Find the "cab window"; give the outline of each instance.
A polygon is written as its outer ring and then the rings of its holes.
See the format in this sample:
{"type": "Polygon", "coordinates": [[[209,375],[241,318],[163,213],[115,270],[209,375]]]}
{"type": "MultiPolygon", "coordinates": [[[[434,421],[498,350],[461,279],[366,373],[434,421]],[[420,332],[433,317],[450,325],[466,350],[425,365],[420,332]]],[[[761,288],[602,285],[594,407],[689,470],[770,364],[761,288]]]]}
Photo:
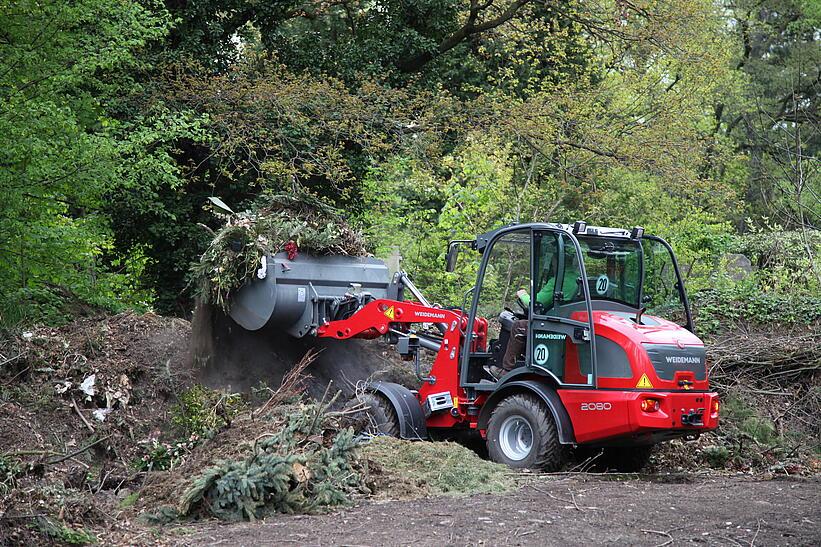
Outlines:
{"type": "Polygon", "coordinates": [[[579,237],[578,241],[582,251],[591,300],[608,300],[618,302],[634,308],[639,308],[639,294],[641,283],[641,248],[636,240],[610,239],[594,237],[579,237]]]}
{"type": "Polygon", "coordinates": [[[688,326],[687,315],[682,298],[682,292],[673,262],[673,258],[669,250],[660,241],[652,239],[643,239],[642,244],[644,251],[644,265],[645,275],[642,300],[648,314],[665,318],[684,326],[688,326]]]}
{"type": "Polygon", "coordinates": [[[478,301],[477,316],[488,318],[489,337],[494,338],[498,336],[500,330],[499,315],[505,309],[517,310],[517,293],[520,289],[529,290],[530,286],[531,244],[530,230],[507,233],[495,241],[488,257],[478,301]]]}

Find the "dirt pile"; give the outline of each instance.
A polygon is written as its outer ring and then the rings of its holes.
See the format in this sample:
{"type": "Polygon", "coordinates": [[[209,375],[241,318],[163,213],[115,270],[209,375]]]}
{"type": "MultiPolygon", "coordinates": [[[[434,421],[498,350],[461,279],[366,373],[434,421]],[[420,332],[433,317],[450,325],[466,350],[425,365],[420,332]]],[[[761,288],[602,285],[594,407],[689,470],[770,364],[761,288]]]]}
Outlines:
{"type": "MultiPolygon", "coordinates": [[[[145,536],[145,516],[166,517],[217,516],[221,518],[255,518],[271,511],[313,511],[378,492],[384,497],[401,495],[396,487],[408,467],[395,466],[393,450],[361,456],[357,447],[365,441],[350,429],[352,408],[344,407],[345,395],[335,395],[337,386],[352,391],[358,381],[383,369],[392,380],[412,382],[399,371],[408,371],[407,364],[386,359],[372,344],[361,354],[349,341],[345,349],[330,347],[293,367],[310,344],[294,345],[294,338],[267,338],[261,353],[249,360],[261,366],[259,377],[280,390],[258,386],[243,396],[227,391],[214,391],[198,385],[189,359],[190,324],[181,320],[131,313],[83,319],[61,328],[39,328],[4,336],[0,377],[0,491],[1,543],[152,543],[145,536]],[[270,374],[271,356],[276,357],[276,374],[270,374]],[[325,402],[318,405],[311,396],[325,402]]],[[[258,340],[243,346],[243,338],[216,345],[215,355],[231,359],[257,346],[258,340]]],[[[446,490],[423,485],[435,481],[423,481],[414,488],[419,496],[446,490]]],[[[247,376],[247,357],[234,368],[237,378],[247,376]]],[[[469,450],[459,446],[462,456],[452,455],[463,462],[476,458],[469,450]]],[[[402,450],[409,466],[416,459],[407,447],[402,450]]],[[[484,484],[484,474],[473,483],[484,484]]],[[[245,377],[243,387],[254,384],[245,377]]]]}
{"type": "Polygon", "coordinates": [[[128,528],[128,519],[114,522],[110,519],[124,499],[142,483],[134,464],[145,449],[141,441],[161,435],[168,421],[175,394],[188,382],[188,340],[191,328],[186,321],[149,315],[124,314],[83,319],[61,328],[39,328],[4,336],[3,351],[11,356],[0,370],[0,519],[0,543],[81,543],[96,538],[114,538],[128,528]]]}

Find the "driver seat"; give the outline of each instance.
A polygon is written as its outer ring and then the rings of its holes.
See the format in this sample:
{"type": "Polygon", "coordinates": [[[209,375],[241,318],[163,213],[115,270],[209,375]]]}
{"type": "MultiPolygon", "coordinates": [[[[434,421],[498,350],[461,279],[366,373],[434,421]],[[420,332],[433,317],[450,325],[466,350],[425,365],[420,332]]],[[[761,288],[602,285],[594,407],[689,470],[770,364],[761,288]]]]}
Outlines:
{"type": "Polygon", "coordinates": [[[512,311],[504,310],[499,316],[500,329],[499,338],[492,345],[491,349],[494,363],[498,366],[501,366],[511,336],[513,324],[517,318],[512,311]]]}

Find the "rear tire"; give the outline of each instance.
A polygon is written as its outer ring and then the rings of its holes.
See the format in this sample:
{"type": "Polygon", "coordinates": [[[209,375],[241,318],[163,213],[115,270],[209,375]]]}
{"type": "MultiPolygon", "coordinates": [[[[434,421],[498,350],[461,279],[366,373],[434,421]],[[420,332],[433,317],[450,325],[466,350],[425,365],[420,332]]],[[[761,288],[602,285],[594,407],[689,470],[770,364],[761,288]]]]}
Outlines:
{"type": "Polygon", "coordinates": [[[549,471],[556,471],[564,465],[568,454],[567,448],[559,442],[557,427],[549,410],[541,400],[530,394],[514,394],[504,399],[493,409],[488,425],[486,443],[491,460],[508,465],[513,468],[525,468],[549,471]]]}
{"type": "Polygon", "coordinates": [[[631,473],[640,472],[647,465],[656,445],[643,445],[645,446],[621,447],[608,447],[604,449],[604,453],[602,457],[606,466],[610,469],[614,469],[620,472],[631,473]]]}
{"type": "Polygon", "coordinates": [[[399,437],[400,433],[400,428],[397,414],[392,405],[386,398],[380,395],[372,393],[367,393],[357,396],[357,402],[368,407],[364,412],[365,420],[363,431],[373,435],[385,435],[393,437],[399,437]]]}

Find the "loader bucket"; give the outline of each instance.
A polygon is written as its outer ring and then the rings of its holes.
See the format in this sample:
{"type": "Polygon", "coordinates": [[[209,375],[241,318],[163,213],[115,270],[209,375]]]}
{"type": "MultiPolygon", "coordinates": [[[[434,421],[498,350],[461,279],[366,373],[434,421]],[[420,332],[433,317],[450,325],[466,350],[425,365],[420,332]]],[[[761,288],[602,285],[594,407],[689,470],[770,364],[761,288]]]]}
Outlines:
{"type": "Polygon", "coordinates": [[[346,295],[368,293],[375,298],[386,298],[390,281],[390,271],[383,261],[368,257],[334,256],[314,256],[302,254],[290,261],[285,253],[266,257],[267,271],[264,279],[255,279],[240,289],[233,297],[229,314],[234,321],[247,330],[258,330],[269,323],[297,338],[314,333],[315,327],[335,319],[346,295]]]}

